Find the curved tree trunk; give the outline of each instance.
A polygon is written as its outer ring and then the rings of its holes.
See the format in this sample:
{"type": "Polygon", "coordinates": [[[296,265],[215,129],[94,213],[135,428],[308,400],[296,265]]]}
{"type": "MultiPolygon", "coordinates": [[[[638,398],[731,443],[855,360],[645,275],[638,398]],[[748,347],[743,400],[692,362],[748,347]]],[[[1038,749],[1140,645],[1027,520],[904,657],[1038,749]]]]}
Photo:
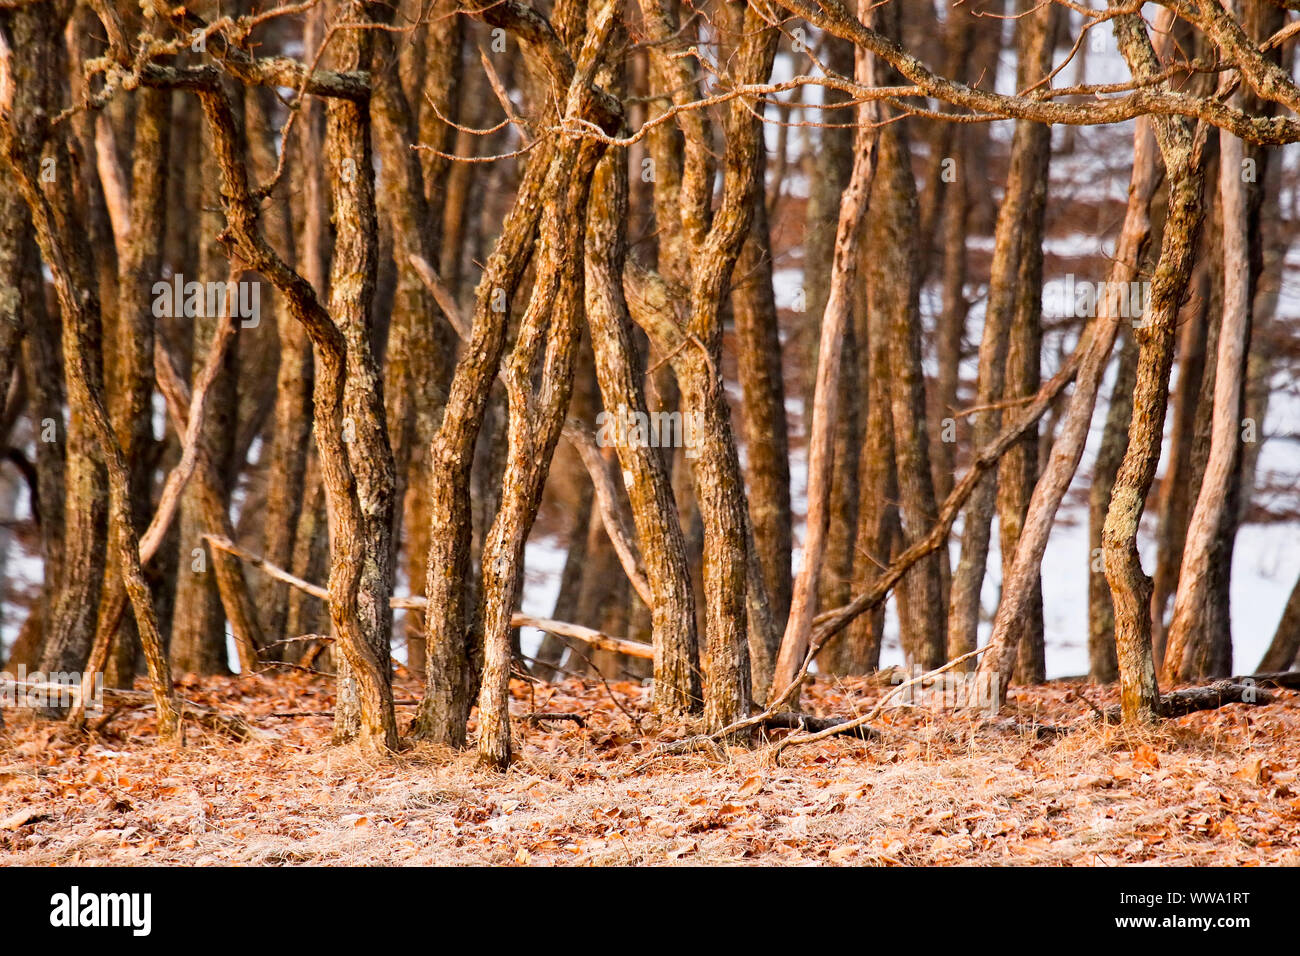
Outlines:
{"type": "Polygon", "coordinates": [[[604,148],[589,141],[570,140],[560,145],[541,198],[545,211],[538,232],[538,262],[530,302],[521,320],[515,348],[503,372],[509,404],[508,446],[500,507],[485,540],[482,561],[482,615],[484,662],[479,702],[478,760],[486,766],[504,770],[512,759],[509,719],[509,678],[512,658],[510,636],[524,546],[540,505],[542,490],[572,393],[574,365],[579,341],[578,313],[583,289],[583,238],[591,176],[604,148]],[[535,386],[533,377],[540,361],[541,370],[535,386]]]}
{"type": "MultiPolygon", "coordinates": [[[[831,515],[831,498],[836,434],[839,429],[841,382],[845,367],[841,354],[846,330],[853,319],[853,290],[857,275],[859,240],[876,177],[878,134],[867,124],[879,114],[873,106],[862,106],[857,111],[861,124],[854,138],[852,169],[848,186],[841,201],[829,290],[821,323],[817,371],[808,444],[807,512],[805,538],[798,575],[795,579],[790,610],[772,682],[772,694],[781,694],[792,683],[807,653],[831,515]]],[[[868,82],[875,71],[867,54],[859,54],[854,75],[862,82],[868,82]]]]}
{"type": "MultiPolygon", "coordinates": [[[[1152,122],[1168,176],[1169,198],[1160,257],[1151,285],[1149,300],[1140,327],[1135,329],[1139,352],[1128,447],[1118,472],[1103,532],[1104,562],[1114,604],[1122,713],[1125,723],[1149,722],[1158,716],[1160,703],[1151,644],[1151,580],[1143,571],[1136,543],[1138,527],[1159,459],[1173,357],[1176,317],[1192,273],[1197,234],[1202,217],[1203,151],[1196,148],[1191,124],[1183,118],[1155,117],[1152,122]]],[[[1135,79],[1151,79],[1160,68],[1142,19],[1124,14],[1115,20],[1116,36],[1135,79]]]]}

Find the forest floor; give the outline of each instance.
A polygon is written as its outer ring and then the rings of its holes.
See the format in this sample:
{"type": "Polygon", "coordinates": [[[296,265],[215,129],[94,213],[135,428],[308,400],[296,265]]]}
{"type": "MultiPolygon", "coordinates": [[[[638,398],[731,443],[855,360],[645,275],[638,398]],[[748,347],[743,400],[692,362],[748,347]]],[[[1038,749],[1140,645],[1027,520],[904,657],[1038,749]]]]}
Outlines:
{"type": "MultiPolygon", "coordinates": [[[[556,686],[513,682],[517,760],[505,776],[476,769],[472,755],[421,744],[387,761],[330,745],[332,681],[294,674],[182,681],[179,691],[190,700],[243,716],[258,732],[243,743],[191,723],[182,750],[157,746],[149,708],[123,709],[92,735],[68,740],[59,725],[10,709],[0,739],[0,864],[514,864],[518,865],[797,864],[1074,864],[1300,864],[1300,694],[1279,690],[1267,706],[1237,704],[1172,720],[1138,737],[1099,722],[1081,695],[1100,707],[1114,702],[1114,690],[1074,681],[1013,690],[1002,715],[944,714],[914,707],[886,710],[873,741],[838,737],[785,750],[776,764],[771,743],[677,756],[650,756],[661,742],[686,736],[690,728],[655,724],[642,685],[568,680],[556,686]],[[578,713],[585,722],[527,720],[534,713],[578,713]],[[1067,731],[1044,736],[1041,724],[1067,731]]],[[[818,680],[804,693],[804,709],[827,717],[857,714],[888,689],[867,680],[818,680]]],[[[416,681],[398,680],[397,698],[409,702],[420,696],[416,681]]],[[[415,708],[403,705],[403,726],[415,708]]]]}

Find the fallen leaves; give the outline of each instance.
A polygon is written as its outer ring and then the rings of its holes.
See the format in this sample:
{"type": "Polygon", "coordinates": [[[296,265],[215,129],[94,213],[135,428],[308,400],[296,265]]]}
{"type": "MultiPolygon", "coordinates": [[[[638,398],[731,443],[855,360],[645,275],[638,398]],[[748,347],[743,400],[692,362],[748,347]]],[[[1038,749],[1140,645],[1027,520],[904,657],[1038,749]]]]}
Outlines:
{"type": "Polygon", "coordinates": [[[1262,758],[1257,756],[1247,761],[1233,773],[1233,777],[1255,784],[1262,784],[1267,782],[1271,775],[1262,758]]]}
{"type": "Polygon", "coordinates": [[[741,799],[747,799],[756,795],[763,789],[764,779],[761,774],[755,773],[746,778],[737,791],[737,797],[741,799]]]}
{"type": "Polygon", "coordinates": [[[1148,744],[1142,744],[1133,752],[1133,764],[1135,768],[1150,770],[1159,769],[1160,765],[1159,754],[1148,744]]]}
{"type": "MultiPolygon", "coordinates": [[[[1285,692],[1247,721],[1218,714],[1192,715],[1140,743],[1092,724],[1069,736],[1039,741],[964,717],[890,711],[879,744],[835,738],[802,748],[776,768],[759,747],[666,757],[629,774],[649,750],[700,733],[697,726],[648,718],[649,689],[631,681],[611,684],[623,712],[602,685],[572,680],[535,689],[518,685],[517,714],[575,712],[591,715],[587,729],[542,720],[519,736],[519,760],[506,777],[486,777],[473,768],[472,755],[419,747],[393,761],[374,764],[327,746],[330,723],[314,717],[279,723],[284,740],[236,745],[197,730],[189,748],[174,752],[141,745],[148,716],[123,713],[102,741],[70,741],[35,723],[11,727],[0,782],[6,816],[0,820],[0,859],[24,862],[274,863],[479,862],[517,866],[747,862],[786,865],[1269,862],[1300,858],[1300,799],[1293,744],[1300,727],[1295,694],[1285,692]]],[[[186,695],[257,722],[259,713],[330,709],[330,684],[298,675],[197,681],[186,695]]],[[[805,702],[822,717],[862,712],[882,690],[866,681],[815,682],[805,702]]],[[[1091,718],[1059,688],[1018,689],[1013,707],[1059,727],[1091,718]]],[[[1106,705],[1107,691],[1090,687],[1088,697],[1106,705]]],[[[401,697],[418,697],[418,686],[401,687],[401,697]]]]}

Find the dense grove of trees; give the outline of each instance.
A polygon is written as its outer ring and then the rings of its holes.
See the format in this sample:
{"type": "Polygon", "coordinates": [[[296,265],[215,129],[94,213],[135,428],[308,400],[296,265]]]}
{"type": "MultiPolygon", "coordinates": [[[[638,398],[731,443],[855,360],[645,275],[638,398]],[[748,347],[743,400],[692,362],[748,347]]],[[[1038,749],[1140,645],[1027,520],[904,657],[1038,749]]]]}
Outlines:
{"type": "MultiPolygon", "coordinates": [[[[1239,526],[1289,515],[1259,506],[1258,458],[1271,393],[1296,356],[1282,283],[1295,216],[1300,90],[1294,79],[1297,21],[1282,0],[851,2],[844,0],[306,0],[302,3],[0,0],[0,422],[9,466],[0,477],[1,561],[40,560],[38,592],[11,573],[4,599],[23,613],[5,665],[49,672],[104,672],[119,687],[147,674],[163,738],[176,735],[183,712],[171,675],[226,673],[232,639],[240,671],[305,667],[337,674],[336,739],[396,750],[402,734],[463,747],[474,706],[480,757],[497,768],[510,762],[509,680],[517,668],[545,679],[572,671],[650,676],[661,712],[699,716],[708,732],[740,734],[777,709],[796,709],[803,675],[878,670],[891,602],[906,663],[928,671],[955,660],[994,690],[1046,679],[1042,560],[1062,508],[1088,515],[1091,560],[1077,569],[1093,680],[1119,683],[1125,720],[1159,718],[1161,686],[1230,674],[1229,580],[1239,526]],[[552,618],[522,613],[529,536],[566,553],[552,618]],[[409,732],[393,712],[393,654],[427,686],[409,732]],[[996,610],[983,601],[989,579],[1002,581],[996,610]],[[520,627],[546,632],[526,656],[520,627]]],[[[1300,583],[1260,669],[1288,670],[1300,652],[1300,583]]]]}

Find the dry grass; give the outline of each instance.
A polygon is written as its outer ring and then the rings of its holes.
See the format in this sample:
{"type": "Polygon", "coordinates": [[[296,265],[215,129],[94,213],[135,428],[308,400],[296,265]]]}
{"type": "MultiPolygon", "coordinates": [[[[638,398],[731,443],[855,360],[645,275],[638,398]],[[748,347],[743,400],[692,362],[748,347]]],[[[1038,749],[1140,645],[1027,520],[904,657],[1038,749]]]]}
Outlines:
{"type": "MultiPolygon", "coordinates": [[[[269,717],[275,712],[330,709],[329,683],[296,675],[207,681],[184,688],[187,697],[247,716],[266,736],[241,744],[193,727],[184,749],[171,752],[153,744],[148,711],[125,712],[89,738],[64,740],[58,727],[9,710],[9,732],[0,739],[0,862],[12,864],[717,864],[1300,864],[1300,785],[1297,781],[1298,695],[1282,691],[1268,707],[1233,706],[1171,722],[1138,737],[1096,723],[1066,684],[1019,690],[1009,708],[1013,720],[901,710],[887,712],[880,743],[838,739],[786,750],[780,766],[773,765],[771,746],[645,760],[655,746],[692,728],[660,725],[645,715],[645,689],[627,682],[612,686],[620,701],[643,725],[639,729],[599,685],[516,686],[515,712],[579,712],[588,723],[516,724],[519,758],[505,776],[475,769],[472,756],[420,744],[388,761],[328,745],[328,717],[269,717]],[[1031,729],[1036,720],[1072,730],[1043,741],[1031,729]]],[[[854,681],[816,684],[805,699],[820,714],[847,714],[872,702],[881,688],[854,681]]],[[[1104,688],[1081,688],[1094,703],[1108,703],[1104,688]]],[[[398,697],[419,696],[414,683],[403,682],[398,697]]]]}

